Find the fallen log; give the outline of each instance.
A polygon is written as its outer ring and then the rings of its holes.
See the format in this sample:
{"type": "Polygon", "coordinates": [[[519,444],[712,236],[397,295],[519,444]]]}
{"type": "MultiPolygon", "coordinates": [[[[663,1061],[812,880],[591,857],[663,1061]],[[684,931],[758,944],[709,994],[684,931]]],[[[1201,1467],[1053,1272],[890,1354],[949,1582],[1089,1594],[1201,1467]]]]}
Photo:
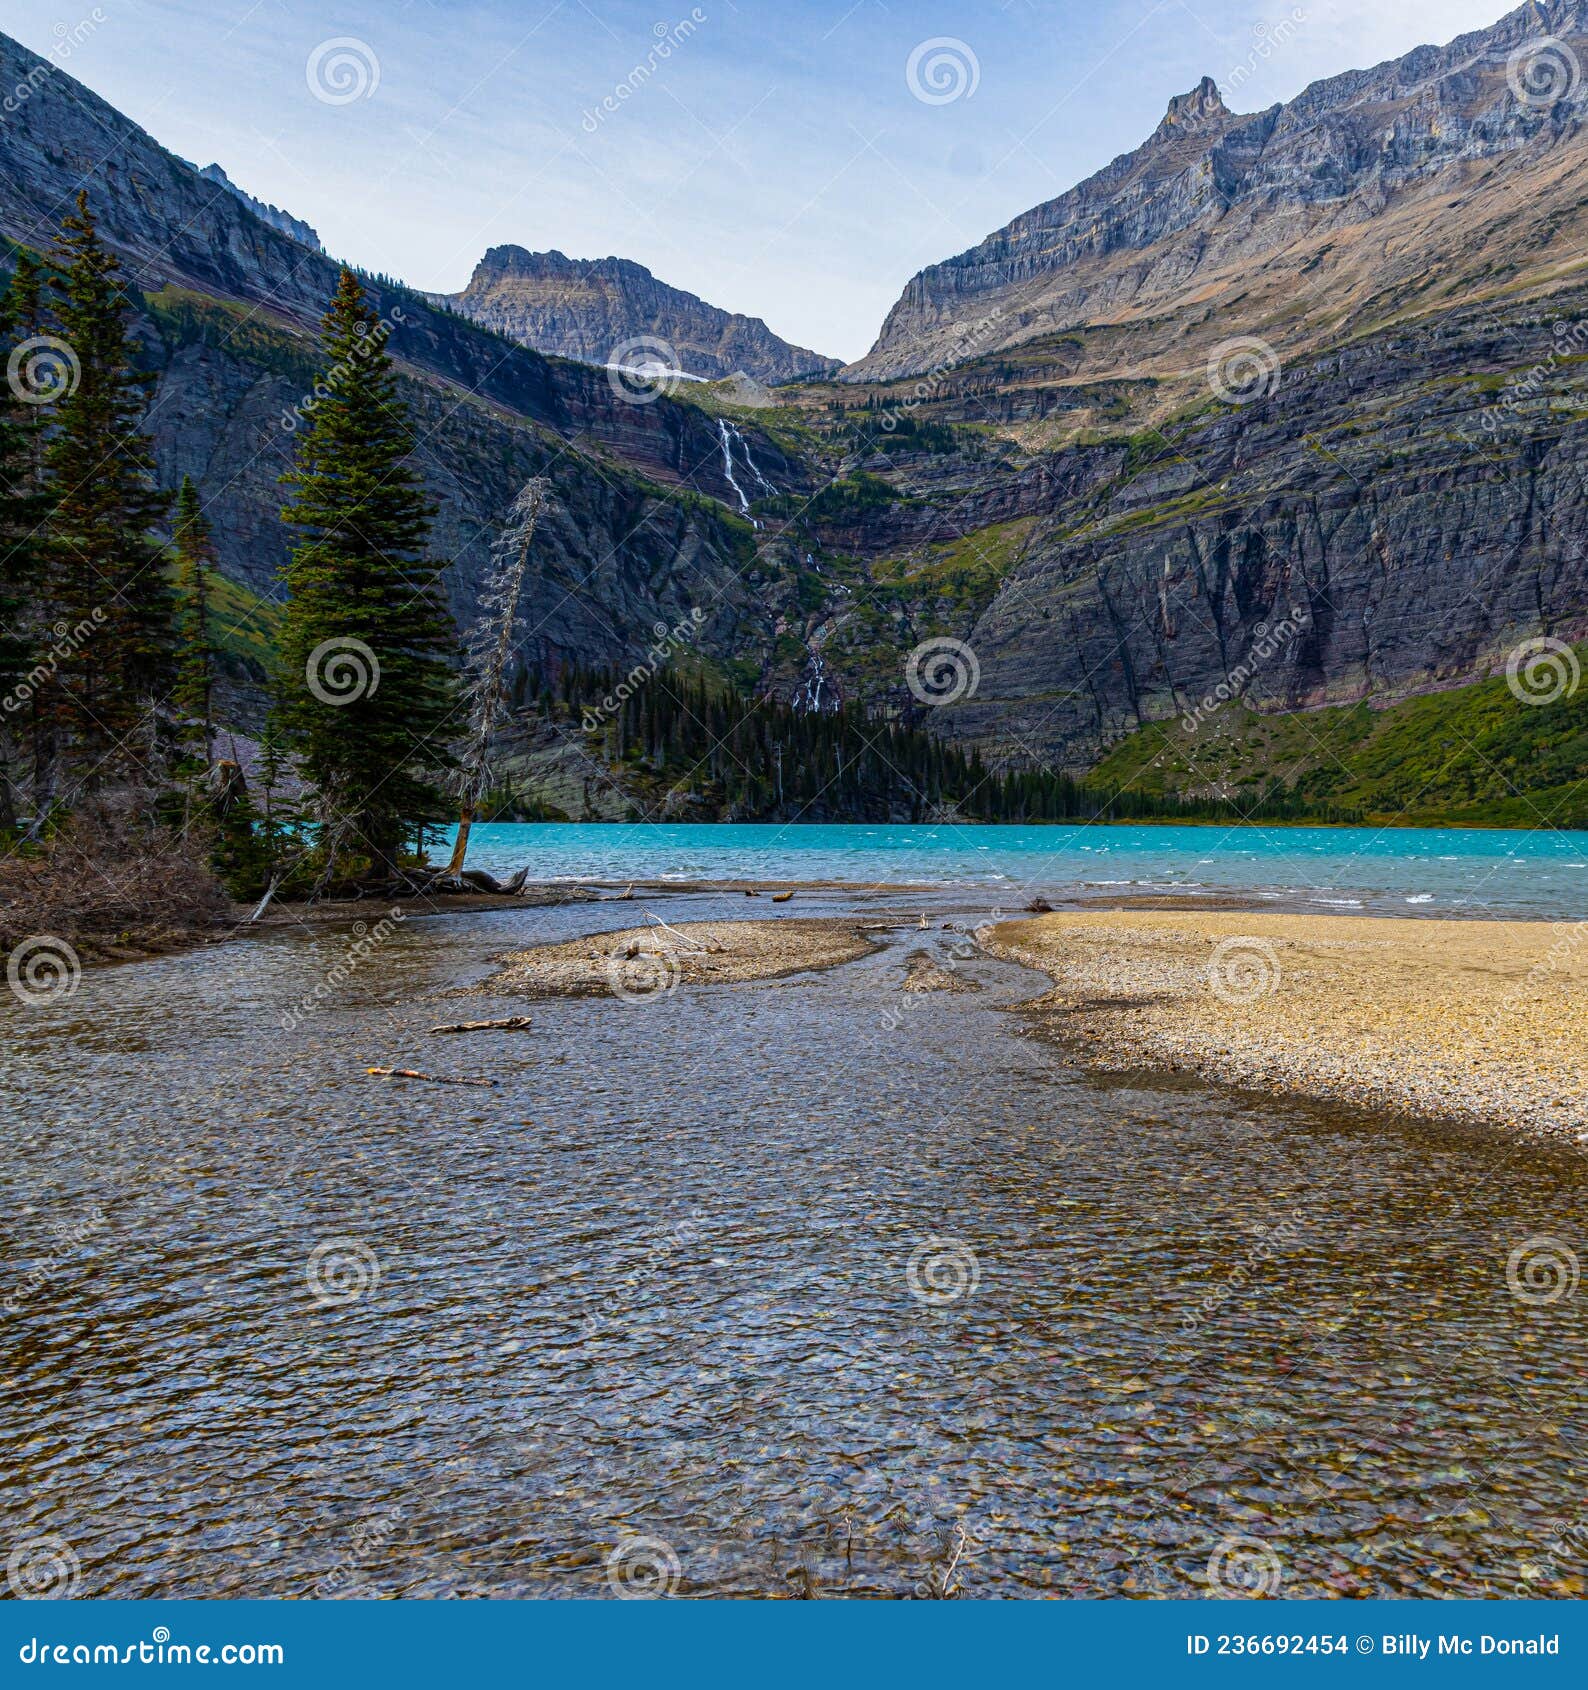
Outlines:
{"type": "Polygon", "coordinates": [[[518,1031],[530,1029],[532,1022],[530,1016],[511,1016],[502,1018],[466,1021],[436,1025],[429,1030],[433,1034],[447,1034],[491,1030],[518,1031]]]}
{"type": "Polygon", "coordinates": [[[412,1069],[389,1067],[370,1067],[365,1071],[372,1076],[399,1077],[441,1084],[490,1088],[496,1084],[495,1080],[434,1076],[412,1069]]]}
{"type": "Polygon", "coordinates": [[[506,896],[518,895],[522,892],[528,876],[528,869],[526,866],[504,883],[483,870],[463,870],[457,877],[468,886],[479,891],[506,896]]]}

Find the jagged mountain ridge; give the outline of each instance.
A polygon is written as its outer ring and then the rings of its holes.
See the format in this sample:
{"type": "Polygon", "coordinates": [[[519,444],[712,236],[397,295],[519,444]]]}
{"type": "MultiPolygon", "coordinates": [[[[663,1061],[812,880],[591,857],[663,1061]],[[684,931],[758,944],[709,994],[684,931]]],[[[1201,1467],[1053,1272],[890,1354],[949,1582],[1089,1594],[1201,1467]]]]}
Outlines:
{"type": "MultiPolygon", "coordinates": [[[[0,78],[38,81],[34,94],[0,129],[0,234],[38,249],[47,249],[80,186],[90,188],[103,236],[124,257],[129,283],[149,294],[173,287],[248,305],[256,319],[292,331],[316,332],[336,279],[338,265],[262,220],[241,198],[218,187],[83,85],[57,68],[38,78],[39,56],[0,34],[0,78]]],[[[580,363],[547,358],[436,306],[421,294],[366,278],[368,290],[390,326],[390,350],[416,371],[458,386],[482,404],[609,451],[662,483],[683,483],[735,506],[713,419],[664,397],[643,405],[626,402],[602,372],[580,363]]],[[[771,443],[757,440],[757,457],[786,471],[782,455],[771,443]]]]}
{"type": "Polygon", "coordinates": [[[453,308],[520,343],[548,353],[604,365],[641,338],[660,340],[676,354],[676,367],[689,375],[716,380],[742,372],[760,382],[776,384],[837,371],[841,362],[783,341],[761,319],[720,310],[690,293],[661,282],[646,267],[624,258],[570,259],[559,251],[531,252],[514,244],[488,249],[462,293],[437,296],[453,308]]]}
{"type": "MultiPolygon", "coordinates": [[[[977,659],[976,689],[932,713],[934,730],[979,745],[990,759],[1087,770],[1110,745],[1153,723],[1214,710],[1232,694],[1260,713],[1395,702],[1496,674],[1530,638],[1575,642],[1588,635],[1588,89],[1588,8],[1578,1],[1526,9],[1452,44],[1329,81],[1263,121],[1269,137],[1288,126],[1298,147],[1310,104],[1316,183],[1335,171],[1342,149],[1385,189],[1381,204],[1353,188],[1286,199],[1282,180],[1231,204],[1197,189],[1253,121],[1229,114],[1209,84],[1174,102],[1153,140],[1105,172],[1117,217],[1077,218],[1095,182],[1011,227],[1025,244],[1015,276],[954,261],[925,275],[968,282],[963,298],[940,290],[941,318],[905,346],[932,380],[865,381],[861,366],[809,397],[857,419],[909,417],[911,432],[873,433],[843,468],[876,481],[811,524],[824,547],[863,558],[869,585],[827,600],[815,617],[826,675],[844,695],[886,690],[908,710],[895,654],[929,638],[962,640],[977,659]],[[1508,74],[1512,57],[1545,51],[1568,70],[1558,97],[1537,104],[1508,74]],[[1260,380],[1238,393],[1221,384],[1222,348],[1246,346],[1260,380]],[[1376,99],[1376,128],[1355,155],[1346,144],[1376,99]],[[995,332],[978,346],[966,329],[988,319],[995,332]]],[[[1217,755],[1201,770],[1204,791],[1220,786],[1217,755]]]]}
{"type": "Polygon", "coordinates": [[[257,216],[279,232],[319,253],[325,250],[317,232],[311,225],[276,206],[260,200],[233,182],[221,165],[213,162],[197,172],[199,176],[218,185],[233,194],[257,216]]]}
{"type": "Polygon", "coordinates": [[[1579,134],[1588,97],[1580,68],[1588,59],[1588,5],[1582,0],[1531,0],[1489,28],[1469,33],[1442,47],[1423,46],[1389,63],[1320,80],[1289,102],[1249,116],[1230,113],[1211,79],[1172,101],[1154,136],[1069,191],[1027,212],[968,251],[922,271],[908,283],[867,356],[843,372],[849,379],[887,379],[1019,346],[1041,336],[1094,325],[1141,328],[1130,348],[1135,368],[1154,370],[1176,351],[1162,325],[1181,330],[1231,302],[1239,305],[1245,331],[1269,334],[1282,349],[1332,328],[1363,294],[1357,247],[1370,243],[1379,262],[1397,255],[1372,239],[1371,224],[1422,205],[1418,255],[1452,274],[1482,269],[1467,223],[1457,206],[1434,206],[1440,191],[1467,193],[1488,168],[1516,162],[1524,175],[1541,154],[1579,134]],[[1510,87],[1516,54],[1523,53],[1546,93],[1556,77],[1561,97],[1520,103],[1510,87]],[[1538,55],[1553,35],[1565,44],[1558,66],[1538,55]]]}
{"type": "MultiPolygon", "coordinates": [[[[760,565],[741,521],[716,418],[662,396],[628,403],[601,370],[522,349],[408,291],[371,281],[368,288],[386,321],[417,428],[415,462],[438,509],[432,550],[448,561],[447,593],[460,623],[470,622],[491,542],[524,479],[540,472],[554,477],[557,511],[542,527],[526,607],[525,659],[545,665],[632,662],[698,605],[707,609],[697,649],[718,660],[770,651],[778,608],[793,588],[776,560],[760,565]]],[[[164,487],[192,475],[213,524],[222,572],[255,594],[275,597],[293,537],[279,519],[296,415],[321,373],[316,332],[337,276],[337,264],[262,220],[246,202],[174,155],[83,85],[0,34],[0,83],[31,81],[32,95],[0,128],[0,231],[9,241],[47,252],[80,187],[87,187],[102,236],[120,255],[154,387],[146,420],[164,487]]],[[[764,472],[798,492],[806,473],[746,419],[739,425],[764,472]]]]}
{"type": "MultiPolygon", "coordinates": [[[[1568,108],[1507,151],[1441,169],[1367,221],[1306,230],[1244,282],[1161,318],[1143,311],[960,364],[930,383],[795,386],[732,425],[687,402],[622,403],[601,369],[537,355],[395,288],[376,295],[407,314],[395,338],[425,442],[420,463],[443,512],[437,533],[458,615],[468,616],[479,562],[523,475],[549,466],[562,501],[533,589],[531,659],[628,661],[701,602],[712,612],[697,649],[755,686],[889,702],[913,710],[902,668],[917,641],[944,634],[969,642],[981,666],[977,691],[927,717],[932,729],[1017,761],[1049,761],[1078,772],[1136,726],[1193,709],[1236,673],[1248,702],[1265,709],[1406,696],[1489,672],[1519,638],[1540,631],[1573,639],[1588,626],[1588,341],[1573,340],[1584,310],[1583,134],[1568,108]],[[1372,310],[1347,297],[1286,340],[1282,380],[1246,405],[1218,403],[1206,385],[1204,341],[1275,325],[1261,314],[1322,248],[1357,237],[1329,277],[1358,276],[1372,310]],[[730,434],[786,498],[759,503],[759,532],[737,521],[730,434]],[[662,497],[641,477],[691,486],[721,502],[662,497]],[[1456,220],[1470,254],[1424,240],[1456,220]],[[1276,650],[1267,633],[1305,612],[1276,650]],[[1061,450],[1043,430],[1070,427],[1061,450]],[[1475,288],[1473,262],[1495,267],[1475,288]]],[[[223,564],[236,578],[268,589],[285,548],[276,479],[291,444],[280,422],[315,370],[313,333],[335,266],[269,227],[79,89],[0,133],[0,227],[42,245],[85,171],[112,237],[148,292],[142,330],[160,380],[150,418],[165,482],[191,471],[216,509],[223,564]]],[[[1225,122],[1205,95],[1176,109],[1180,129],[1225,122]]]]}

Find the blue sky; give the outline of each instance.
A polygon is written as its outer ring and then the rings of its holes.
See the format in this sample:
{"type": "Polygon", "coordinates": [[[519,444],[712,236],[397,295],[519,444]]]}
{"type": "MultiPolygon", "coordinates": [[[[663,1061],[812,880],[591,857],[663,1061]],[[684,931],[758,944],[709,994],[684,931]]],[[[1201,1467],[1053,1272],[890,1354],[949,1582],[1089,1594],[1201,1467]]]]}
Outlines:
{"type": "MultiPolygon", "coordinates": [[[[908,277],[923,265],[953,254],[1137,144],[1157,123],[1169,98],[1211,74],[1237,110],[1258,110],[1319,78],[1495,21],[1505,0],[960,0],[783,0],[399,0],[312,4],[305,0],[99,0],[102,19],[62,66],[196,164],[218,160],[242,187],[310,221],[332,253],[433,289],[459,289],[486,246],[508,242],[586,257],[618,253],[721,306],[762,316],[782,336],[844,359],[863,354],[908,277]]],[[[80,0],[6,0],[3,28],[41,53],[96,10],[80,0]]]]}

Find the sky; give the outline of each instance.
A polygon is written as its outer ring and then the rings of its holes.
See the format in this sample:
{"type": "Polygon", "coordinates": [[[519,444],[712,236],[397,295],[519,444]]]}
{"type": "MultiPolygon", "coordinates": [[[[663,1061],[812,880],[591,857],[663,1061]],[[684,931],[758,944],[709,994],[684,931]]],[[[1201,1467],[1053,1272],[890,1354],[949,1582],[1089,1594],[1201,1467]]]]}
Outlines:
{"type": "Polygon", "coordinates": [[[909,277],[1066,189],[1149,135],[1172,97],[1212,75],[1234,111],[1258,111],[1319,79],[1496,21],[1506,0],[885,0],[342,0],[99,0],[2,0],[0,27],[39,53],[68,40],[56,63],[196,165],[219,161],[238,185],[312,223],[333,255],[436,291],[458,291],[487,247],[509,243],[581,257],[624,256],[721,307],[762,317],[784,338],[846,361],[864,354],[909,277]]]}

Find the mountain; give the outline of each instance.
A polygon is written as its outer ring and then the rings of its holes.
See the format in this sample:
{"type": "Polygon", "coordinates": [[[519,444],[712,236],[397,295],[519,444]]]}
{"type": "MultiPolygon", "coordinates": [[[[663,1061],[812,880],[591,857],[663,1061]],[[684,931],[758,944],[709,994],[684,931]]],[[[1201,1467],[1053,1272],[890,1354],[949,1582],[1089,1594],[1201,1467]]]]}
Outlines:
{"type": "Polygon", "coordinates": [[[1249,116],[1230,113],[1211,78],[1171,102],[1154,135],[1086,181],[911,280],[867,356],[844,373],[854,379],[886,379],[1017,347],[1063,331],[1081,331],[1066,370],[1070,380],[1105,371],[1169,377],[1233,326],[1285,348],[1322,344],[1348,322],[1379,321],[1454,299],[1544,280],[1584,221],[1575,171],[1581,160],[1587,20],[1583,0],[1531,0],[1489,29],[1314,84],[1292,101],[1249,116]],[[1515,199],[1523,183],[1533,204],[1515,199]]]}
{"type": "MultiPolygon", "coordinates": [[[[635,663],[655,644],[657,628],[689,623],[701,659],[766,661],[784,605],[795,603],[799,587],[778,545],[756,554],[717,417],[659,395],[638,404],[601,370],[523,349],[396,284],[364,278],[387,326],[416,426],[415,462],[438,509],[432,549],[448,560],[447,593],[461,623],[471,621],[490,547],[523,481],[535,473],[554,478],[555,512],[541,527],[526,608],[525,658],[548,666],[635,663]]],[[[225,191],[60,69],[0,34],[0,84],[31,90],[0,128],[0,270],[17,245],[46,253],[80,186],[87,189],[104,239],[120,254],[153,387],[146,420],[164,487],[191,473],[214,527],[221,567],[241,595],[238,625],[269,622],[258,601],[281,595],[280,571],[294,538],[279,520],[294,434],[320,374],[317,329],[337,278],[337,265],[260,217],[245,198],[225,191]]],[[[807,474],[746,416],[734,436],[770,483],[798,493],[807,474]]],[[[238,678],[237,707],[248,721],[258,713],[258,663],[238,678]]]]}
{"type": "MultiPolygon", "coordinates": [[[[993,771],[1096,768],[1167,798],[1204,791],[1244,802],[1277,780],[1327,804],[1557,821],[1588,783],[1588,727],[1525,705],[1499,675],[1534,640],[1588,640],[1588,114],[1588,0],[1555,0],[1451,44],[1323,83],[1259,118],[1232,115],[1207,83],[1177,99],[1144,147],[977,250],[919,277],[870,358],[833,381],[638,390],[592,363],[544,355],[399,284],[370,277],[419,429],[415,459],[440,510],[435,539],[459,619],[472,615],[484,558],[524,477],[553,475],[559,508],[538,539],[522,660],[545,675],[629,671],[680,627],[688,650],[663,655],[807,710],[858,700],[980,754],[993,771]],[[920,650],[943,643],[967,682],[934,708],[920,699],[920,650]]],[[[244,648],[257,668],[287,547],[278,479],[318,369],[316,331],[337,267],[180,161],[90,92],[0,37],[0,80],[35,90],[0,129],[0,234],[43,249],[81,181],[128,266],[154,390],[147,420],[166,486],[191,472],[211,510],[244,648]]],[[[625,805],[575,724],[543,724],[523,761],[556,764],[558,809],[621,814],[625,805]]]]}
{"type": "MultiPolygon", "coordinates": [[[[1299,778],[1295,744],[1332,730],[1334,706],[1387,705],[1480,682],[1540,638],[1571,645],[1588,631],[1588,126],[1588,8],[1578,3],[1530,6],[1452,44],[1324,82],[1258,118],[1232,115],[1208,82],[1176,100],[1141,149],[962,256],[915,278],[869,357],[803,400],[802,422],[824,445],[831,485],[790,522],[832,588],[801,629],[829,695],[883,697],[912,712],[903,656],[925,641],[958,641],[967,685],[924,715],[938,734],[979,747],[992,765],[1057,765],[1079,774],[1152,725],[1192,722],[1173,743],[1181,792],[1299,778]],[[1244,739],[1207,731],[1231,698],[1244,739]]],[[[1537,776],[1512,734],[1496,779],[1525,792],[1537,776]]],[[[1351,729],[1337,755],[1366,756],[1370,737],[1351,729]]],[[[1588,758],[1576,777],[1551,765],[1551,792],[1588,777],[1588,758]]]]}
{"type": "Polygon", "coordinates": [[[235,196],[259,218],[281,233],[318,252],[325,252],[317,232],[310,225],[276,206],[261,201],[236,185],[218,163],[212,163],[197,172],[199,176],[216,184],[235,196]]]}
{"type": "Polygon", "coordinates": [[[458,311],[520,343],[544,352],[602,365],[612,361],[666,362],[665,354],[654,347],[634,349],[637,340],[660,341],[675,357],[671,366],[703,379],[723,379],[742,372],[762,383],[782,383],[838,370],[840,362],[790,344],[773,333],[761,319],[726,312],[657,280],[645,267],[625,259],[574,260],[556,251],[534,253],[512,244],[488,249],[462,293],[441,297],[458,311]]]}

